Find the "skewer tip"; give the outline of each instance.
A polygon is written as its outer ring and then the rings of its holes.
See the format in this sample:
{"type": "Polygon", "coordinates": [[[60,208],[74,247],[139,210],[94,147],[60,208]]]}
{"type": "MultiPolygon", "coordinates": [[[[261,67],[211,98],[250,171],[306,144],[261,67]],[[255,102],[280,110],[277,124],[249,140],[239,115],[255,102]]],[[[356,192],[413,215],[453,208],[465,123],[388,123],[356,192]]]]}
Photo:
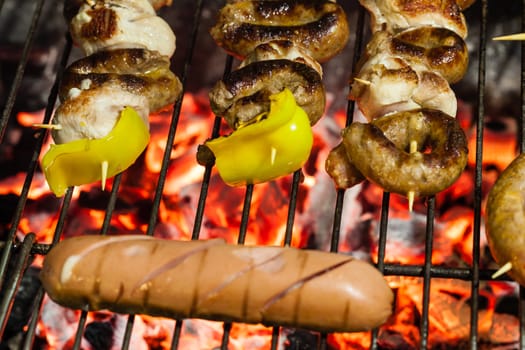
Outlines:
{"type": "Polygon", "coordinates": [[[525,33],[515,33],[517,34],[505,35],[492,38],[493,41],[514,41],[525,40],[525,33]]]}
{"type": "Polygon", "coordinates": [[[414,153],[417,152],[417,146],[418,148],[417,142],[416,140],[412,140],[410,143],[410,153],[414,153]]]}
{"type": "Polygon", "coordinates": [[[106,183],[108,171],[108,161],[103,161],[101,164],[101,175],[102,175],[101,180],[101,184],[102,192],[103,190],[104,192],[106,183]]]}
{"type": "Polygon", "coordinates": [[[412,212],[413,210],[413,205],[415,197],[415,192],[413,191],[409,191],[407,194],[408,202],[408,206],[409,212],[412,212]]]}
{"type": "Polygon", "coordinates": [[[60,130],[62,129],[62,125],[60,124],[47,124],[39,123],[35,123],[31,125],[34,128],[47,129],[60,130]]]}
{"type": "MultiPolygon", "coordinates": [[[[407,194],[408,202],[408,206],[409,212],[412,212],[413,210],[413,205],[415,197],[415,192],[413,191],[409,191],[407,194]]],[[[417,142],[416,140],[412,140],[410,143],[410,153],[414,153],[417,152],[417,142]]]]}
{"type": "Polygon", "coordinates": [[[493,279],[497,278],[508,272],[512,269],[512,264],[511,262],[507,262],[507,263],[501,266],[491,277],[493,279]]]}
{"type": "Polygon", "coordinates": [[[365,85],[372,85],[372,81],[371,83],[370,81],[358,78],[353,78],[354,81],[365,85]]]}

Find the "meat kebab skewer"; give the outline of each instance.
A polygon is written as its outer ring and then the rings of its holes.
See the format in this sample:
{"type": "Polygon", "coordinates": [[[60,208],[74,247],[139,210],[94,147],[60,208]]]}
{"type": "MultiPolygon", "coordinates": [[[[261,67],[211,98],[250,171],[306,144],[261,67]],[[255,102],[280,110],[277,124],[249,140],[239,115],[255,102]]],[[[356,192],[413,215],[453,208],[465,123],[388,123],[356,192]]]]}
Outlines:
{"type": "MultiPolygon", "coordinates": [[[[438,110],[447,115],[455,116],[456,110],[456,98],[449,84],[456,82],[465,74],[468,61],[468,53],[464,38],[467,34],[466,22],[461,10],[471,3],[456,4],[453,0],[447,0],[438,6],[430,0],[412,0],[408,1],[390,0],[385,1],[361,0],[361,4],[369,11],[371,18],[372,37],[358,65],[349,97],[356,101],[358,107],[370,123],[387,116],[408,111],[421,111],[423,116],[430,110],[438,110]]],[[[408,207],[412,209],[414,198],[422,193],[431,194],[425,190],[419,190],[423,182],[440,180],[441,184],[434,189],[438,191],[449,186],[459,175],[466,164],[466,139],[454,130],[456,150],[462,163],[458,166],[451,164],[452,168],[446,171],[452,177],[447,181],[435,173],[431,178],[421,176],[416,168],[408,172],[404,171],[388,174],[382,169],[376,168],[383,176],[371,172],[364,158],[361,163],[343,167],[336,166],[336,162],[354,162],[357,160],[343,156],[341,148],[337,146],[327,159],[327,170],[336,183],[337,187],[345,188],[356,184],[362,176],[357,175],[355,171],[366,173],[367,178],[376,182],[387,191],[406,195],[408,199],[408,207]],[[401,173],[413,179],[420,178],[419,182],[406,179],[407,183],[412,182],[414,187],[402,185],[384,178],[390,176],[400,176],[401,173]],[[349,171],[346,178],[342,169],[349,171]]],[[[405,143],[380,141],[377,137],[383,138],[380,129],[369,135],[376,140],[372,144],[393,147],[395,143],[406,145],[406,153],[398,158],[400,168],[407,167],[415,158],[428,163],[430,158],[425,149],[435,147],[422,139],[418,143],[414,138],[405,143]]],[[[359,135],[358,129],[350,127],[350,132],[345,133],[347,138],[353,133],[358,133],[351,138],[361,143],[361,147],[370,147],[359,135]]],[[[406,128],[403,132],[416,133],[419,127],[415,124],[406,128]]],[[[372,157],[381,157],[382,148],[378,148],[372,157]]],[[[440,128],[447,131],[446,121],[440,128]]],[[[342,140],[348,150],[349,142],[342,140]]]]}
{"type": "Polygon", "coordinates": [[[272,180],[301,168],[309,157],[313,141],[312,127],[324,114],[326,99],[320,63],[325,62],[343,49],[349,38],[349,29],[344,9],[333,0],[319,0],[299,2],[291,2],[283,0],[263,1],[231,1],[219,10],[217,22],[210,30],[211,35],[218,45],[230,54],[241,60],[241,64],[215,85],[209,92],[211,108],[216,115],[223,117],[233,131],[229,136],[209,140],[199,148],[197,158],[201,164],[216,163],[221,178],[228,184],[234,186],[259,183],[272,180]],[[306,113],[307,122],[298,117],[306,113]],[[239,168],[239,161],[244,165],[239,168]]]}
{"type": "Polygon", "coordinates": [[[169,25],[155,13],[155,9],[171,1],[123,0],[95,0],[91,1],[67,0],[64,7],[64,12],[74,43],[81,48],[85,56],[67,67],[59,91],[59,103],[52,120],[52,124],[34,126],[51,129],[54,142],[42,160],[42,167],[51,190],[58,196],[63,195],[68,187],[101,181],[103,190],[107,179],[131,166],[147,146],[149,139],[149,114],[170,105],[181,96],[182,88],[180,81],[170,69],[170,58],[176,49],[175,36],[169,25]]]}

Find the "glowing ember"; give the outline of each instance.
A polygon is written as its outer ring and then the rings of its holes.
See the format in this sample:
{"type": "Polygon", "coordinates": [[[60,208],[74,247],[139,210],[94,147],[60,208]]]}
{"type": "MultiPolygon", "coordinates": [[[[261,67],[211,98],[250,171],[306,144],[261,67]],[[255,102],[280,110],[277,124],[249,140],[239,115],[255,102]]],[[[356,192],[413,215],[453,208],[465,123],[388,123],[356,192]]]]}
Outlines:
{"type": "MultiPolygon", "coordinates": [[[[171,148],[166,179],[154,233],[158,237],[186,240],[192,236],[204,170],[196,161],[196,147],[210,137],[215,117],[210,110],[206,96],[185,94],[174,142],[171,148]]],[[[346,112],[339,111],[326,117],[314,127],[315,139],[311,157],[304,168],[297,198],[297,206],[294,219],[292,245],[298,247],[312,246],[326,250],[330,243],[336,194],[332,181],[323,169],[328,151],[340,141],[339,130],[345,124],[346,112]]],[[[130,169],[123,174],[118,197],[110,222],[109,234],[146,232],[154,193],[160,172],[173,110],[169,108],[151,116],[151,143],[145,152],[130,169]]],[[[473,211],[471,207],[474,163],[472,158],[469,167],[453,186],[437,195],[432,261],[434,265],[468,267],[471,261],[473,211]]],[[[342,216],[339,250],[364,259],[377,260],[378,233],[383,191],[378,186],[366,182],[346,191],[342,216]]],[[[459,346],[468,340],[470,311],[469,300],[470,286],[467,282],[432,279],[429,326],[431,347],[444,345],[459,346]]],[[[245,244],[282,245],[286,231],[292,175],[253,187],[245,244]]],[[[426,218],[426,200],[417,200],[412,213],[407,212],[407,200],[404,196],[390,195],[386,263],[421,265],[424,261],[426,218]]],[[[419,345],[423,281],[418,278],[387,277],[396,294],[395,314],[378,332],[378,342],[381,348],[417,349],[419,345]]],[[[242,219],[246,189],[226,186],[214,169],[210,179],[200,234],[201,239],[220,237],[231,243],[237,242],[242,219]]],[[[75,188],[64,230],[66,236],[99,233],[104,220],[106,207],[113,182],[109,179],[105,193],[98,183],[75,188]]],[[[514,292],[505,282],[482,283],[481,288],[486,305],[479,310],[479,330],[483,341],[492,344],[517,343],[517,319],[514,315],[497,311],[498,300],[514,292]]],[[[58,218],[57,214],[61,201],[50,193],[39,171],[34,178],[25,210],[19,226],[19,238],[30,232],[38,233],[38,242],[47,244],[51,241],[58,218]]],[[[45,298],[36,335],[48,344],[50,349],[70,348],[74,340],[80,313],[59,306],[45,298]]],[[[483,188],[485,196],[500,172],[515,155],[515,125],[506,121],[500,130],[494,123],[489,129],[484,151],[484,165],[488,167],[483,188]]],[[[97,348],[94,338],[120,348],[128,317],[107,312],[93,312],[88,315],[81,346],[84,350],[97,348]]],[[[175,321],[138,315],[135,319],[130,349],[170,349],[175,321]]],[[[220,347],[223,330],[223,323],[199,320],[184,320],[178,349],[210,349],[220,347]]],[[[229,349],[269,349],[273,329],[257,325],[233,324],[230,332],[229,349]]],[[[347,334],[330,334],[327,338],[329,349],[368,349],[371,343],[371,332],[347,334]]],[[[19,174],[0,181],[0,196],[19,195],[26,174],[19,174]]],[[[475,154],[475,137],[470,130],[472,115],[468,105],[461,104],[458,119],[469,135],[471,155],[475,154]]],[[[42,122],[43,112],[18,114],[19,123],[27,127],[42,122]]],[[[292,349],[292,330],[282,329],[278,349],[292,349]]],[[[40,266],[42,258],[38,256],[33,265],[40,266]]]]}

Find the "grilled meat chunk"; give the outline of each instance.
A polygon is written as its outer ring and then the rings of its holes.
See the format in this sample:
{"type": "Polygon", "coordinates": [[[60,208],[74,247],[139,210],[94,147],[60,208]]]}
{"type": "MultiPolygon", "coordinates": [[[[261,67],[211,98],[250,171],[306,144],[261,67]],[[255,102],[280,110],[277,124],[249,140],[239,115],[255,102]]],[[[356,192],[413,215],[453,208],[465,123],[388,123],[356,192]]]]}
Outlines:
{"type": "Polygon", "coordinates": [[[180,96],[182,89],[181,82],[170,69],[170,62],[168,57],[160,55],[159,53],[143,49],[118,49],[109,51],[101,51],[76,61],[69,66],[65,72],[59,93],[59,97],[63,101],[69,98],[71,91],[77,89],[79,93],[84,90],[96,89],[106,84],[110,84],[132,93],[143,95],[147,99],[148,110],[154,112],[172,103],[180,96]],[[84,84],[89,84],[88,89],[84,84]]]}
{"type": "Polygon", "coordinates": [[[169,68],[170,62],[166,56],[162,56],[158,53],[142,49],[118,49],[120,50],[102,51],[81,59],[71,64],[66,71],[59,93],[62,104],[56,110],[53,122],[61,125],[63,129],[53,132],[53,137],[56,143],[63,143],[84,138],[90,139],[103,137],[112,129],[122,109],[127,105],[137,110],[144,120],[145,124],[149,125],[148,114],[162,108],[172,103],[180,96],[182,89],[180,81],[169,68]]]}
{"type": "Polygon", "coordinates": [[[306,64],[286,59],[269,60],[257,61],[235,70],[214,86],[209,93],[211,107],[215,114],[224,117],[228,124],[234,129],[241,125],[254,121],[255,117],[264,112],[268,112],[270,105],[269,96],[282,91],[285,87],[291,90],[298,105],[306,111],[312,125],[316,123],[324,113],[325,101],[325,92],[320,75],[317,71],[306,64]]]}
{"type": "Polygon", "coordinates": [[[166,56],[171,57],[175,50],[175,36],[169,25],[160,17],[156,15],[155,11],[148,0],[114,0],[110,2],[102,0],[94,0],[93,4],[86,2],[79,7],[78,12],[70,21],[70,32],[75,43],[80,46],[86,55],[105,49],[128,48],[145,48],[159,53],[166,56]]]}
{"type": "Polygon", "coordinates": [[[397,113],[377,119],[370,123],[353,123],[342,132],[344,146],[350,161],[359,171],[371,181],[377,183],[386,191],[406,195],[411,192],[418,196],[426,196],[433,195],[450,186],[460,175],[466,166],[468,151],[466,136],[455,118],[445,115],[441,111],[423,109],[397,113]],[[409,145],[413,142],[417,142],[417,152],[408,152],[409,145]]]}
{"type": "Polygon", "coordinates": [[[464,16],[455,0],[444,0],[440,1],[430,0],[359,0],[362,5],[369,11],[371,18],[371,26],[373,32],[384,30],[395,33],[408,28],[429,25],[446,28],[453,31],[463,38],[467,37],[467,26],[464,16]]]}
{"type": "Polygon", "coordinates": [[[356,76],[358,80],[354,80],[350,94],[350,98],[356,101],[359,108],[366,118],[370,121],[388,114],[403,111],[420,108],[430,108],[439,110],[451,116],[455,116],[457,108],[457,101],[454,93],[447,81],[439,74],[429,70],[423,65],[411,64],[399,57],[392,56],[387,53],[379,54],[368,60],[356,76]]]}
{"type": "Polygon", "coordinates": [[[375,32],[367,45],[366,51],[361,60],[366,61],[379,54],[387,53],[393,56],[397,56],[402,58],[409,62],[413,62],[427,66],[429,70],[435,71],[440,74],[450,83],[454,83],[460,80],[466,73],[469,61],[469,56],[468,49],[464,40],[459,36],[449,29],[430,26],[419,26],[421,27],[409,28],[398,33],[394,34],[384,30],[375,32]]]}
{"type": "Polygon", "coordinates": [[[325,0],[291,1],[278,0],[274,1],[238,1],[227,4],[221,8],[216,25],[211,28],[210,32],[217,44],[236,57],[242,59],[254,50],[259,44],[271,41],[284,39],[292,41],[305,47],[313,58],[320,62],[326,61],[341,51],[349,40],[349,29],[345,12],[335,1],[325,0]]]}

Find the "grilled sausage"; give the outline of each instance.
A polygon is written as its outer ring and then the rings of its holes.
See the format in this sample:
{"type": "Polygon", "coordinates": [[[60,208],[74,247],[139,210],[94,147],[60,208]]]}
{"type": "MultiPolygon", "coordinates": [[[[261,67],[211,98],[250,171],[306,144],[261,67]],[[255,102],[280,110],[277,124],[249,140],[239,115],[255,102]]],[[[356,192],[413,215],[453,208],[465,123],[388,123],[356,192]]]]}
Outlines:
{"type": "Polygon", "coordinates": [[[525,179],[525,155],[521,154],[503,171],[490,191],[488,197],[486,208],[486,232],[488,244],[492,255],[497,263],[503,266],[504,264],[511,263],[513,268],[507,274],[520,284],[525,286],[525,266],[523,263],[525,260],[525,237],[523,233],[525,229],[525,218],[523,208],[524,197],[523,186],[525,179]]]}
{"type": "Polygon", "coordinates": [[[357,169],[350,159],[342,142],[330,151],[325,162],[325,169],[336,185],[336,188],[343,189],[352,187],[360,183],[366,179],[362,173],[357,169]]]}
{"type": "Polygon", "coordinates": [[[324,62],[338,53],[344,48],[349,38],[349,28],[344,10],[335,1],[325,0],[293,1],[279,0],[275,1],[238,1],[227,4],[221,8],[217,22],[211,29],[210,33],[217,44],[236,57],[242,59],[254,50],[259,44],[275,40],[289,40],[306,48],[314,59],[320,62],[324,62]]]}
{"type": "Polygon", "coordinates": [[[449,83],[454,83],[460,80],[465,74],[468,67],[469,56],[467,47],[465,41],[458,35],[449,29],[438,27],[426,26],[413,27],[394,34],[384,30],[375,32],[367,46],[365,54],[361,60],[368,60],[377,55],[387,53],[393,56],[398,56],[409,62],[413,62],[424,65],[430,70],[442,75],[449,83]]]}
{"type": "Polygon", "coordinates": [[[466,137],[456,119],[436,110],[426,110],[422,109],[392,114],[375,120],[371,123],[364,124],[355,122],[342,131],[343,142],[349,158],[358,170],[371,181],[378,184],[387,191],[405,195],[412,191],[417,196],[426,196],[435,194],[449,187],[460,175],[466,166],[468,150],[466,137]],[[412,153],[408,152],[411,141],[417,142],[417,152],[412,153]]]}
{"type": "Polygon", "coordinates": [[[51,250],[45,258],[41,278],[44,288],[53,300],[67,307],[86,310],[97,310],[105,308],[122,313],[138,313],[175,318],[198,318],[270,325],[280,325],[322,331],[346,332],[368,330],[385,322],[392,310],[393,294],[382,275],[371,265],[346,255],[310,250],[300,250],[295,248],[227,245],[222,240],[200,241],[174,241],[134,235],[136,236],[83,236],[64,240],[51,250]]]}
{"type": "Polygon", "coordinates": [[[291,90],[297,103],[307,114],[313,126],[323,115],[325,106],[325,91],[320,74],[308,65],[303,63],[286,59],[273,59],[254,62],[233,71],[214,86],[209,93],[211,108],[215,114],[224,117],[228,124],[234,129],[241,125],[251,122],[257,115],[269,111],[270,103],[269,96],[277,93],[286,88],[291,90]]]}

